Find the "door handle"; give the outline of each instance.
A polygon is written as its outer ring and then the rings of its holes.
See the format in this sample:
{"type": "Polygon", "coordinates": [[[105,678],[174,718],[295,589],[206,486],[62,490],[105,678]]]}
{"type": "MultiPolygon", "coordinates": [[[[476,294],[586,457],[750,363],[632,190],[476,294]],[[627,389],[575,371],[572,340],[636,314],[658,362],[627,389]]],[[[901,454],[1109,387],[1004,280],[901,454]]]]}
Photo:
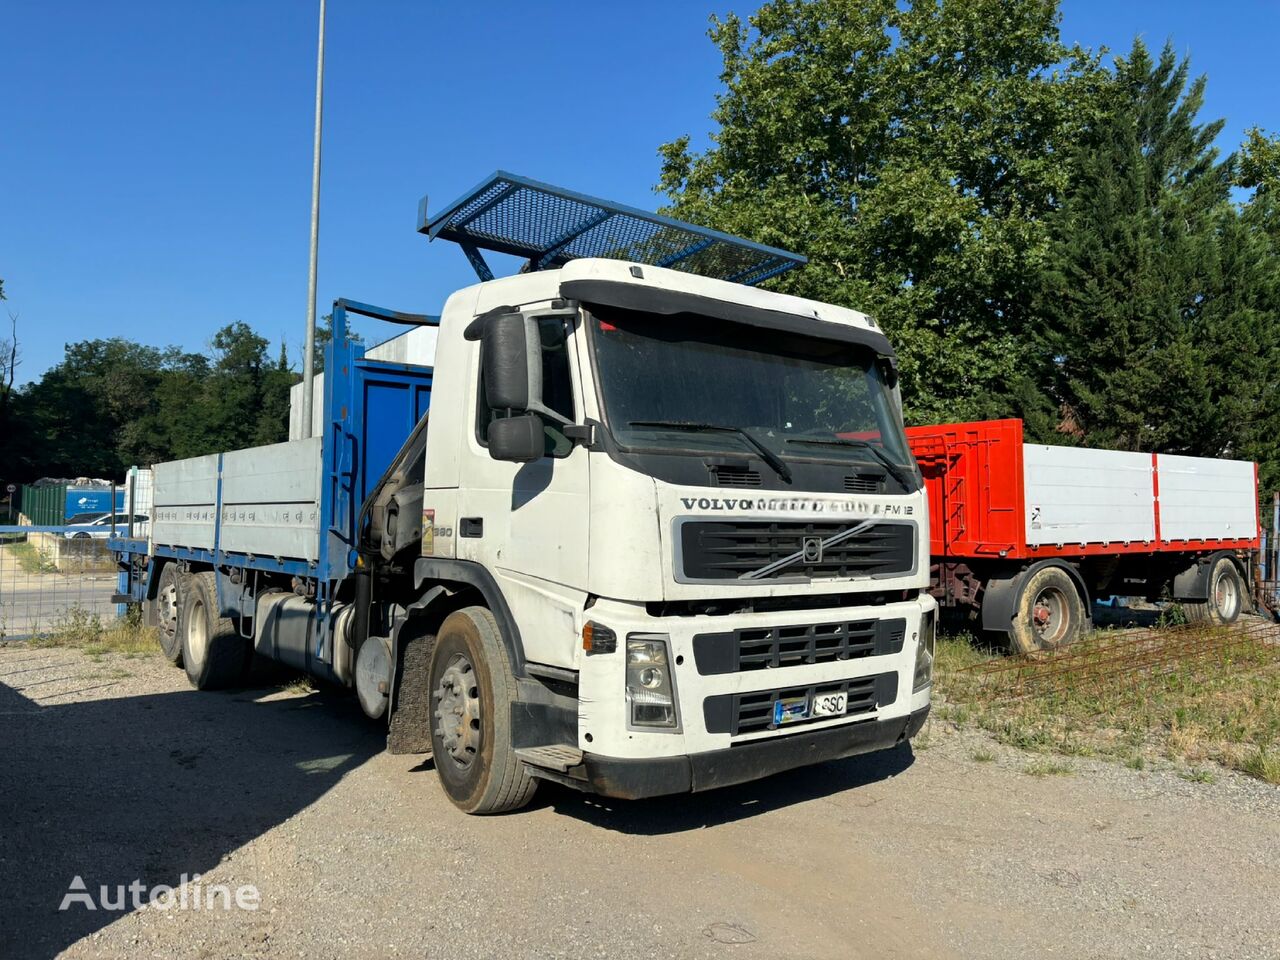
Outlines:
{"type": "Polygon", "coordinates": [[[483,536],[483,518],[475,517],[465,517],[460,520],[459,534],[462,538],[479,538],[483,536]]]}

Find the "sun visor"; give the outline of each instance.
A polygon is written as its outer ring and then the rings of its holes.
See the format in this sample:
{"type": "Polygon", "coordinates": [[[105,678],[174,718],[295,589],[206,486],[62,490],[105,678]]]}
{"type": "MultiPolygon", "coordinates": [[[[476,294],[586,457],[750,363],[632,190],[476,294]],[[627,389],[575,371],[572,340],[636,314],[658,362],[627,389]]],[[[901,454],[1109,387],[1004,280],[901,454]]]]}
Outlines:
{"type": "Polygon", "coordinates": [[[878,355],[893,358],[894,351],[888,339],[880,332],[857,326],[823,320],[817,317],[732,302],[685,291],[595,277],[563,280],[560,287],[562,297],[585,303],[669,316],[689,314],[786,332],[815,338],[845,342],[868,347],[878,355]]]}

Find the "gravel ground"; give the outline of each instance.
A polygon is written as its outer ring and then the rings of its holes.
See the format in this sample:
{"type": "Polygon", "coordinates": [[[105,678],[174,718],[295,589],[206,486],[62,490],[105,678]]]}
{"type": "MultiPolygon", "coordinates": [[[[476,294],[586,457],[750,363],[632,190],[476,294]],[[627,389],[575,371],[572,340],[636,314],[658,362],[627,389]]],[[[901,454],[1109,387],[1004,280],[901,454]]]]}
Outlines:
{"type": "Polygon", "coordinates": [[[1191,783],[1170,772],[1140,772],[1099,761],[1072,761],[1072,775],[1031,777],[1029,756],[934,724],[924,749],[899,749],[704,795],[635,803],[596,799],[547,786],[529,811],[489,819],[467,818],[448,805],[427,763],[383,752],[381,733],[343,694],[282,689],[200,694],[159,658],[91,660],[76,651],[0,648],[0,957],[418,957],[963,958],[1280,957],[1280,919],[1275,910],[1280,844],[1280,790],[1224,771],[1214,783],[1191,783]],[[177,885],[185,872],[203,885],[256,886],[261,906],[248,910],[57,910],[75,875],[90,889],[132,883],[177,885]]]}

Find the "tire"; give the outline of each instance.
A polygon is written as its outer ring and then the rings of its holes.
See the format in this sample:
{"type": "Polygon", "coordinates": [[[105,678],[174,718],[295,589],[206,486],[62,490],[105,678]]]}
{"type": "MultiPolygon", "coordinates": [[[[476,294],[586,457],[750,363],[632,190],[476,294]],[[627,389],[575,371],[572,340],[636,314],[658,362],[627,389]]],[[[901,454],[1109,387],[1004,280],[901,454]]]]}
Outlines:
{"type": "Polygon", "coordinates": [[[1245,589],[1243,580],[1235,563],[1229,556],[1221,555],[1213,561],[1206,583],[1207,596],[1204,601],[1181,603],[1189,622],[1218,624],[1222,625],[1234,623],[1244,608],[1245,589]]]}
{"type": "Polygon", "coordinates": [[[161,568],[155,599],[146,601],[144,610],[145,622],[156,629],[161,648],[165,656],[176,666],[183,666],[182,643],[178,628],[179,616],[186,578],[175,563],[167,563],[161,568]]]}
{"type": "Polygon", "coordinates": [[[207,690],[227,687],[239,681],[245,669],[250,647],[248,641],[240,636],[234,619],[219,615],[216,597],[216,575],[209,570],[188,576],[182,592],[178,631],[182,639],[182,658],[189,681],[196,689],[207,690]]]}
{"type": "Polygon", "coordinates": [[[441,625],[430,655],[430,695],[432,750],[437,773],[446,795],[458,808],[469,814],[493,814],[523,807],[531,800],[537,785],[512,747],[510,707],[516,696],[516,683],[495,618],[488,609],[473,605],[450,614],[441,625]]]}
{"type": "Polygon", "coordinates": [[[1063,647],[1075,641],[1083,634],[1087,619],[1084,603],[1071,576],[1062,567],[1048,566],[1038,570],[1027,579],[1020,592],[1009,634],[1013,651],[1024,654],[1063,647]]]}

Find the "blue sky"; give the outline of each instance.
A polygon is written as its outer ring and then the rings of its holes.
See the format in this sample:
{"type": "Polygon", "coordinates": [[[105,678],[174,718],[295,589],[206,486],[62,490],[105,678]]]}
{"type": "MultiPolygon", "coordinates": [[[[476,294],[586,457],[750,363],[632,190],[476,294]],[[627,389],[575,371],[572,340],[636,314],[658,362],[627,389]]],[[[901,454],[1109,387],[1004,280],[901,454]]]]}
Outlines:
{"type": "MultiPolygon", "coordinates": [[[[18,311],[23,360],[18,380],[33,379],[61,359],[64,342],[109,335],[202,351],[216,328],[241,319],[275,341],[286,336],[296,363],[305,317],[316,3],[311,0],[60,2],[9,0],[0,20],[0,268],[11,310],[18,311]]],[[[720,62],[705,34],[709,12],[755,6],[706,0],[650,0],[646,3],[446,3],[436,0],[329,1],[319,299],[322,308],[339,295],[411,311],[436,312],[450,290],[474,280],[464,258],[451,244],[430,244],[414,231],[417,201],[427,193],[435,210],[499,167],[643,207],[656,206],[657,145],[684,133],[706,137],[720,62]]],[[[1169,38],[1209,80],[1205,116],[1227,118],[1221,145],[1232,150],[1250,125],[1280,130],[1273,43],[1280,32],[1280,4],[1269,0],[1065,0],[1063,38],[1123,52],[1139,33],[1155,48],[1169,38]]],[[[386,332],[370,325],[365,334],[379,340],[386,332]]]]}

